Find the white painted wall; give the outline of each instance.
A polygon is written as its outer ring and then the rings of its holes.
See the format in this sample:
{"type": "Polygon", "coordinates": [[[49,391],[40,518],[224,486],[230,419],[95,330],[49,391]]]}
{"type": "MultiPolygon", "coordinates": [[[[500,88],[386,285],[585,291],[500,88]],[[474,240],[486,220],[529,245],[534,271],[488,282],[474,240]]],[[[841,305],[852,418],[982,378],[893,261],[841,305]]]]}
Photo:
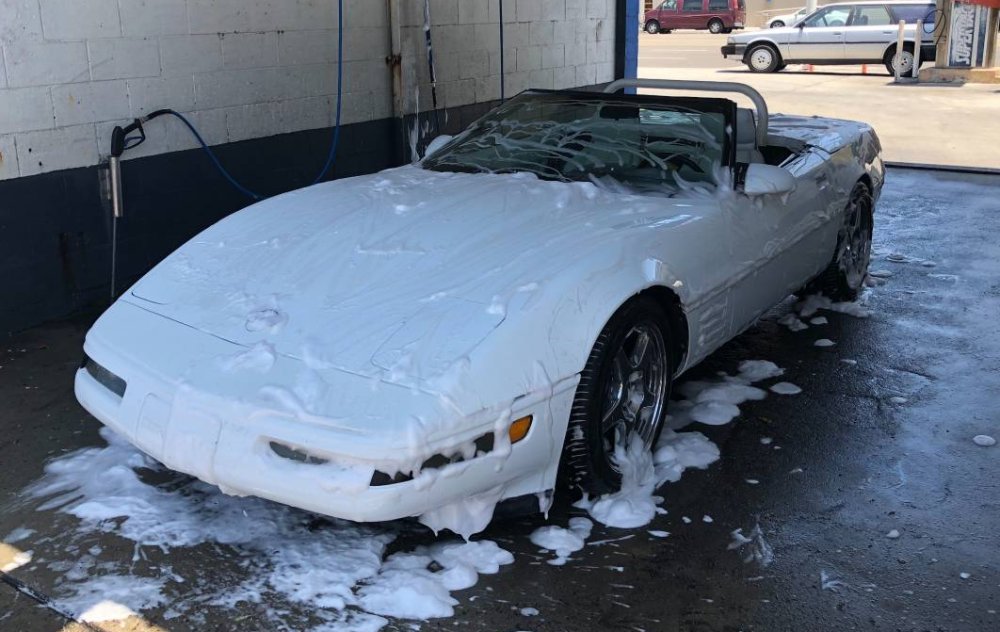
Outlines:
{"type": "MultiPolygon", "coordinates": [[[[336,90],[336,0],[0,0],[0,180],[98,163],[109,151],[111,128],[156,109],[169,107],[188,114],[210,145],[332,125],[336,90]]],[[[613,79],[615,0],[504,0],[506,87],[508,96],[528,87],[563,88],[613,79]]],[[[432,30],[437,70],[439,106],[448,107],[494,99],[499,96],[498,0],[431,0],[432,30]]],[[[392,116],[391,76],[385,61],[390,49],[385,0],[345,0],[343,123],[365,121],[392,116]]],[[[418,99],[422,111],[430,108],[423,29],[423,0],[400,0],[407,109],[418,99]]],[[[161,118],[148,126],[149,141],[128,154],[128,158],[196,147],[195,141],[176,119],[161,118]]]]}

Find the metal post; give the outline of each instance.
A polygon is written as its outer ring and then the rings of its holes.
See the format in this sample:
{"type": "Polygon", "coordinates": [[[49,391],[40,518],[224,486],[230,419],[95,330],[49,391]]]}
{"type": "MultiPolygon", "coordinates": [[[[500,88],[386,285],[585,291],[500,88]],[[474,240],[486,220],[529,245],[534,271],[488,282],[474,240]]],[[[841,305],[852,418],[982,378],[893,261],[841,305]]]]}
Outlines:
{"type": "Polygon", "coordinates": [[[921,61],[922,36],[923,34],[923,19],[918,19],[916,23],[916,27],[914,49],[914,61],[911,76],[915,79],[919,79],[919,69],[921,61]]]}
{"type": "Polygon", "coordinates": [[[894,57],[894,81],[899,83],[902,75],[901,68],[901,60],[904,49],[904,45],[905,41],[904,37],[905,25],[906,25],[905,20],[900,20],[898,26],[898,33],[897,44],[894,57]]]}

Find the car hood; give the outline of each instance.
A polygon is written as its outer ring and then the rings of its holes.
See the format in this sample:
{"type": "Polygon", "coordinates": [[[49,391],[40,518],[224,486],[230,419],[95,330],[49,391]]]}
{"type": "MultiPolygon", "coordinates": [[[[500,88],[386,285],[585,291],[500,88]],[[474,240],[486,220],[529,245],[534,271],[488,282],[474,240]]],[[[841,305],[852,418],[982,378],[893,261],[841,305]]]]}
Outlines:
{"type": "Polygon", "coordinates": [[[420,359],[422,375],[443,372],[466,355],[505,319],[507,301],[520,291],[537,286],[637,222],[633,218],[643,210],[685,216],[667,200],[609,193],[591,184],[542,181],[528,174],[503,175],[440,173],[409,166],[366,176],[339,180],[291,192],[254,205],[221,220],[170,255],[132,288],[123,300],[231,342],[249,346],[265,342],[280,353],[320,366],[383,377],[406,373],[415,357],[420,359]]]}

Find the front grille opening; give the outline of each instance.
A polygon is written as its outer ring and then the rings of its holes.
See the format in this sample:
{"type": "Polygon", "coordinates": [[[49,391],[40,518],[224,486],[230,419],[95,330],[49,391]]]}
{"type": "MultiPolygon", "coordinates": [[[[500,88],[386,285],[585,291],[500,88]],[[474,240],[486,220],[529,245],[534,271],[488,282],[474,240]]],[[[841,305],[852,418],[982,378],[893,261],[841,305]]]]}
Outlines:
{"type": "Polygon", "coordinates": [[[85,355],[82,366],[90,376],[103,386],[121,398],[124,396],[127,385],[124,379],[116,375],[89,357],[85,355]]]}
{"type": "MultiPolygon", "coordinates": [[[[451,464],[465,461],[464,457],[460,452],[449,456],[438,454],[433,455],[422,463],[420,470],[433,469],[439,469],[451,464]]],[[[391,476],[384,472],[376,470],[373,475],[370,483],[372,487],[396,484],[413,480],[412,474],[399,472],[391,476]]],[[[475,458],[491,452],[494,448],[494,433],[490,432],[480,436],[474,441],[475,447],[475,458]]]]}
{"type": "Polygon", "coordinates": [[[326,464],[330,460],[315,456],[275,441],[269,441],[269,448],[277,455],[283,458],[305,464],[315,465],[326,464]]]}

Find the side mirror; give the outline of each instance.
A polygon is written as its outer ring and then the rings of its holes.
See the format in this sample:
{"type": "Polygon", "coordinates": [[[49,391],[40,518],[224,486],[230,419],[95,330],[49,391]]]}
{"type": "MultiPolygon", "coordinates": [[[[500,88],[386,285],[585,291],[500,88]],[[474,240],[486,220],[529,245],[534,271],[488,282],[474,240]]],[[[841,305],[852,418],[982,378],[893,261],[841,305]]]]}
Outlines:
{"type": "Polygon", "coordinates": [[[796,187],[795,178],[787,170],[776,166],[758,163],[750,163],[747,168],[743,190],[747,196],[758,196],[770,194],[783,194],[792,192],[796,187]]]}
{"type": "Polygon", "coordinates": [[[799,30],[803,29],[805,27],[805,23],[804,20],[799,22],[795,25],[799,30]]]}
{"type": "Polygon", "coordinates": [[[439,135],[429,142],[425,150],[423,157],[425,158],[431,155],[446,144],[452,140],[453,136],[451,135],[439,135]]]}

